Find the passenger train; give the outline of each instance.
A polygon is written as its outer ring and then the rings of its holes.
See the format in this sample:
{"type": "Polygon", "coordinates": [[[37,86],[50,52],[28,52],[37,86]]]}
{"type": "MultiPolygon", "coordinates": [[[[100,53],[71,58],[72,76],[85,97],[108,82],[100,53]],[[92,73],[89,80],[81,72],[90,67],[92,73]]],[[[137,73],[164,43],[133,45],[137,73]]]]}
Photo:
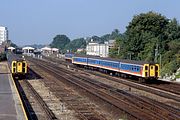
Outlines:
{"type": "Polygon", "coordinates": [[[159,79],[158,78],[160,75],[160,69],[159,64],[156,64],[152,62],[139,61],[131,60],[119,59],[105,58],[94,56],[77,55],[73,54],[74,55],[67,55],[68,59],[71,59],[72,63],[75,65],[92,68],[93,69],[98,69],[105,72],[115,74],[119,76],[126,77],[135,77],[139,79],[140,80],[159,79]]]}
{"type": "Polygon", "coordinates": [[[19,77],[20,78],[25,77],[28,71],[27,70],[28,68],[27,63],[25,59],[20,57],[20,56],[15,55],[14,53],[9,52],[6,54],[9,67],[14,78],[15,77],[19,77]]]}
{"type": "Polygon", "coordinates": [[[66,53],[65,56],[65,60],[71,62],[72,62],[72,57],[74,57],[76,55],[72,53],[66,53]]]}

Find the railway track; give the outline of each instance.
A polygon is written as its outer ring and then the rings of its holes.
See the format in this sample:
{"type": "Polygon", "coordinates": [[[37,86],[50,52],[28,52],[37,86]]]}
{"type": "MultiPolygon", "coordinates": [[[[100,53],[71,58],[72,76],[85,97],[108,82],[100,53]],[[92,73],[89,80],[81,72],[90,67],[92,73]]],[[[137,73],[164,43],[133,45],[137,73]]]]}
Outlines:
{"type": "Polygon", "coordinates": [[[47,79],[45,82],[46,86],[49,86],[54,93],[55,91],[55,95],[61,99],[62,101],[66,102],[67,106],[69,106],[70,109],[75,111],[76,117],[82,120],[106,120],[106,118],[105,118],[101,115],[95,112],[94,113],[94,109],[96,109],[93,105],[85,100],[81,97],[75,94],[73,94],[73,92],[67,89],[63,89],[59,88],[59,83],[56,81],[55,83],[51,83],[51,85],[49,85],[49,81],[47,79]],[[57,85],[54,85],[55,84],[57,85]]]}
{"type": "Polygon", "coordinates": [[[107,79],[111,79],[112,81],[120,83],[137,89],[149,92],[150,93],[156,94],[156,95],[171,99],[175,100],[176,101],[180,102],[180,84],[170,82],[162,81],[156,81],[149,83],[138,83],[137,81],[133,80],[126,79],[115,77],[117,76],[111,76],[104,74],[103,74],[99,72],[92,71],[74,66],[71,64],[61,60],[55,59],[50,58],[46,57],[47,60],[45,60],[46,62],[62,64],[66,66],[70,64],[72,68],[79,71],[79,70],[83,72],[88,76],[91,74],[96,75],[94,76],[99,76],[107,79]],[[49,61],[50,60],[52,61],[49,61]]]}
{"type": "MultiPolygon", "coordinates": [[[[176,95],[180,95],[180,84],[176,83],[169,82],[167,81],[158,80],[156,81],[144,83],[140,83],[147,86],[155,88],[161,90],[176,94],[176,95]]],[[[45,59],[53,62],[54,63],[62,64],[66,66],[69,65],[73,68],[76,69],[84,71],[98,76],[105,77],[109,79],[113,78],[110,76],[105,75],[101,74],[97,73],[99,72],[94,72],[93,70],[93,72],[89,70],[85,70],[80,68],[78,68],[74,66],[70,63],[66,63],[68,62],[55,58],[55,59],[49,57],[45,57],[45,59]]],[[[129,80],[131,82],[135,82],[137,84],[141,84],[139,83],[137,81],[133,81],[129,79],[117,78],[120,80],[129,80]]],[[[169,97],[168,96],[164,96],[164,94],[159,94],[159,92],[157,92],[159,96],[160,95],[161,95],[165,97],[169,97]]],[[[174,96],[168,95],[171,96],[170,99],[175,98],[177,97],[174,96]]],[[[155,91],[154,93],[156,93],[155,91]]],[[[180,100],[179,98],[178,100],[180,100]]]]}
{"type": "MultiPolygon", "coordinates": [[[[49,75],[42,75],[47,78],[43,79],[43,80],[46,86],[48,86],[53,93],[58,97],[59,97],[61,101],[65,102],[70,110],[72,110],[76,112],[76,117],[83,120],[106,120],[106,118],[102,117],[104,116],[94,111],[94,109],[96,109],[94,105],[88,102],[82,97],[76,94],[70,89],[63,86],[62,82],[53,78],[49,77],[49,75]]],[[[63,107],[61,108],[64,108],[62,111],[66,111],[65,108],[63,107]]],[[[36,70],[41,72],[43,72],[39,70],[37,68],[36,70]]],[[[58,76],[58,79],[60,79],[62,78],[58,76]]]]}
{"type": "Polygon", "coordinates": [[[180,84],[176,83],[172,83],[172,82],[157,80],[159,81],[156,81],[156,83],[152,83],[148,84],[149,83],[144,83],[144,85],[145,85],[159,89],[170,92],[175,94],[180,95],[180,84]]]}
{"type": "MultiPolygon", "coordinates": [[[[180,95],[175,93],[178,93],[176,92],[172,92],[172,90],[169,90],[172,88],[168,87],[166,89],[166,86],[161,85],[161,87],[157,87],[157,84],[153,85],[154,84],[149,84],[143,83],[145,84],[139,83],[134,81],[121,78],[116,77],[103,74],[99,73],[95,73],[91,71],[89,71],[91,74],[106,78],[106,79],[110,79],[115,82],[124,84],[125,85],[141,90],[146,91],[150,93],[156,94],[156,95],[171,99],[175,100],[176,101],[180,102],[180,95]]],[[[174,89],[173,91],[178,90],[176,91],[180,91],[179,88],[180,90],[180,86],[178,89],[174,89]]]]}
{"type": "Polygon", "coordinates": [[[35,116],[34,112],[30,106],[30,103],[28,101],[21,85],[22,84],[27,86],[29,91],[30,93],[31,91],[31,93],[38,103],[38,104],[41,108],[42,110],[45,114],[47,119],[50,120],[55,120],[56,118],[54,114],[49,108],[46,104],[41,97],[32,86],[27,80],[21,80],[21,84],[20,84],[19,80],[14,80],[16,81],[16,85],[19,91],[21,98],[23,101],[23,103],[26,109],[26,111],[28,115],[28,119],[32,120],[39,119],[35,116]]]}
{"type": "Polygon", "coordinates": [[[129,93],[124,93],[126,92],[117,89],[113,90],[115,89],[111,87],[88,78],[82,78],[82,76],[79,76],[71,73],[70,75],[68,70],[61,69],[56,66],[52,65],[48,65],[48,64],[46,61],[45,63],[41,62],[41,65],[38,65],[50,72],[54,75],[67,80],[68,81],[74,84],[96,96],[119,108],[136,118],[141,119],[145,119],[143,118],[150,119],[160,119],[164,118],[165,119],[169,119],[180,118],[180,115],[178,114],[179,110],[174,109],[169,106],[164,106],[157,103],[149,103],[147,99],[138,97],[133,95],[129,93]],[[169,111],[165,109],[169,107],[169,111]],[[128,107],[128,112],[127,110],[128,107]]]}

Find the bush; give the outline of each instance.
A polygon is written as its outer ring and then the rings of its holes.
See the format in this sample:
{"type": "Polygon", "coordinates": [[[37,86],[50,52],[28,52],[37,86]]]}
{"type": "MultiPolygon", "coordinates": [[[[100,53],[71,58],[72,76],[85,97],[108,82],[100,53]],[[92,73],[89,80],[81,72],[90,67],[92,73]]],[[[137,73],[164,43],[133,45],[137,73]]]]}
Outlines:
{"type": "Polygon", "coordinates": [[[0,61],[4,61],[7,60],[6,55],[5,53],[0,53],[0,61]]]}

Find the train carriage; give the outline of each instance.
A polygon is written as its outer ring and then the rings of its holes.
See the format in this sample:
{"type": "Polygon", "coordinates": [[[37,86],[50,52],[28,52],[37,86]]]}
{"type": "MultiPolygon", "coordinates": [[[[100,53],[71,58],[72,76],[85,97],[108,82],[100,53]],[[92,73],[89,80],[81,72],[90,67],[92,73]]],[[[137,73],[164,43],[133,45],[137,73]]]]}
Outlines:
{"type": "Polygon", "coordinates": [[[119,59],[105,58],[94,56],[89,56],[91,55],[85,56],[80,55],[76,55],[72,57],[72,63],[75,64],[101,69],[112,72],[119,74],[121,74],[124,76],[133,76],[145,79],[157,79],[159,76],[159,70],[160,72],[159,64],[156,64],[151,62],[139,61],[131,60],[119,59]]]}
{"type": "Polygon", "coordinates": [[[119,63],[118,61],[108,60],[103,59],[99,59],[99,57],[96,57],[92,58],[92,56],[90,57],[88,57],[88,66],[91,66],[105,69],[114,71],[118,71],[119,73],[119,65],[118,67],[119,63]]]}
{"type": "Polygon", "coordinates": [[[72,59],[72,63],[75,64],[79,65],[83,65],[87,66],[88,60],[88,58],[83,56],[81,56],[75,55],[77,56],[73,56],[72,59]]]}
{"type": "Polygon", "coordinates": [[[119,66],[120,72],[123,73],[131,75],[133,75],[137,76],[142,77],[143,65],[144,64],[135,64],[129,63],[121,62],[119,66]]]}
{"type": "Polygon", "coordinates": [[[73,53],[66,53],[65,56],[65,60],[69,62],[72,62],[72,57],[76,55],[73,53]]]}

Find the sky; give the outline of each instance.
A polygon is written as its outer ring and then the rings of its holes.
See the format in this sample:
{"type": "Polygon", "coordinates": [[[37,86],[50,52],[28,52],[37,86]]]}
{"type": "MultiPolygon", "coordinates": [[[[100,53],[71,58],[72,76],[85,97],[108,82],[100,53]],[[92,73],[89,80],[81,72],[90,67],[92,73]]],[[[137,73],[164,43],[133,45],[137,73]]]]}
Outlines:
{"type": "Polygon", "coordinates": [[[180,19],[180,0],[1,0],[0,5],[0,26],[4,26],[8,27],[9,33],[9,39],[14,43],[20,46],[32,44],[47,44],[51,43],[54,37],[58,34],[64,34],[72,40],[77,38],[86,37],[90,37],[94,35],[101,36],[105,34],[110,33],[115,29],[119,29],[121,33],[125,32],[126,28],[131,20],[132,20],[133,16],[142,13],[146,13],[152,11],[159,13],[165,16],[170,19],[175,18],[179,21],[180,19]]]}

